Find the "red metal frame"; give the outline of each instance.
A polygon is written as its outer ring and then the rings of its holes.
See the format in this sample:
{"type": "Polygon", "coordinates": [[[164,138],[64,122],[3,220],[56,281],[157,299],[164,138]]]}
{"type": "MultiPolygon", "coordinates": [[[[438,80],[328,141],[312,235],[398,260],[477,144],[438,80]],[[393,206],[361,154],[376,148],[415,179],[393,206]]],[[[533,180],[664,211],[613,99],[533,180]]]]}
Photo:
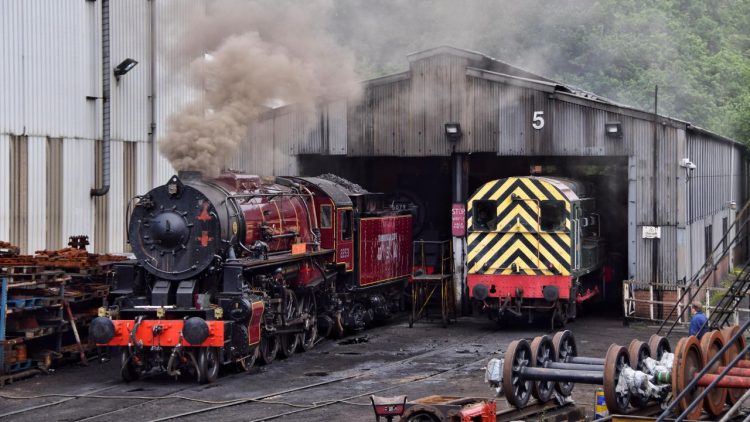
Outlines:
{"type": "MultiPolygon", "coordinates": [[[[172,347],[178,345],[180,334],[184,324],[184,320],[143,320],[138,327],[135,337],[136,341],[142,342],[143,346],[155,346],[172,347]],[[158,325],[162,327],[161,334],[155,337],[153,334],[153,328],[158,325]]],[[[131,341],[130,336],[132,329],[135,325],[135,320],[112,320],[115,327],[115,336],[107,344],[97,344],[100,346],[125,346],[129,345],[131,341]]],[[[204,342],[198,345],[193,345],[184,340],[182,346],[216,347],[224,347],[224,333],[225,321],[206,321],[209,328],[209,336],[204,342]]],[[[255,316],[255,307],[253,310],[253,316],[255,316]]]]}
{"type": "Polygon", "coordinates": [[[558,286],[559,294],[560,299],[569,299],[572,279],[570,276],[549,275],[545,276],[531,275],[499,275],[469,274],[467,277],[467,286],[472,296],[474,286],[478,284],[485,284],[490,290],[488,297],[496,298],[516,296],[516,288],[523,289],[523,298],[535,299],[536,298],[544,298],[542,289],[546,286],[558,286]],[[493,293],[492,290],[493,284],[495,288],[493,293]]]}

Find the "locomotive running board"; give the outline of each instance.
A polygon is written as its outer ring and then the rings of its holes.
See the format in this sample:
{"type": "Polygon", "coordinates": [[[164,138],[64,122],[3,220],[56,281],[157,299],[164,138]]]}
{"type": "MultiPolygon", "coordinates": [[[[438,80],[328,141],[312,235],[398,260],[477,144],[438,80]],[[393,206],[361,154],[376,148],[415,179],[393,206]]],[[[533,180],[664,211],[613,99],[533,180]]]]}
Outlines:
{"type": "Polygon", "coordinates": [[[300,260],[300,258],[306,257],[308,258],[329,255],[335,252],[333,249],[324,249],[324,250],[308,252],[294,255],[285,254],[277,256],[269,255],[268,259],[252,258],[242,258],[228,262],[228,264],[235,265],[240,265],[244,268],[260,268],[282,264],[289,262],[295,262],[300,260]]]}

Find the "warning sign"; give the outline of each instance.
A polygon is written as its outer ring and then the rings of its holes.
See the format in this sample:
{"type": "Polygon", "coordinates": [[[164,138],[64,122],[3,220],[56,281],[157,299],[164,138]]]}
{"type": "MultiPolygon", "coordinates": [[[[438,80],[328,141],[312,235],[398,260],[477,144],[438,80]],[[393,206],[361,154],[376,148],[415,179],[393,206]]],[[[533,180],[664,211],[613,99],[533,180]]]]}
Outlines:
{"type": "Polygon", "coordinates": [[[451,229],[453,237],[461,237],[465,236],[466,230],[466,215],[465,204],[461,203],[454,203],[452,206],[452,225],[451,229]]]}

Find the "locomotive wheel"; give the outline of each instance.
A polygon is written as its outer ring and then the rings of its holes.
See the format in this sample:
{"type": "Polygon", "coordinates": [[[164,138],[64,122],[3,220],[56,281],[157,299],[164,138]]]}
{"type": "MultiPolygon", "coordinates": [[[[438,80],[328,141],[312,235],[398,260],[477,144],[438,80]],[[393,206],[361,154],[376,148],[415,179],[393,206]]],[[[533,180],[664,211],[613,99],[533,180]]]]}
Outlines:
{"type": "Polygon", "coordinates": [[[669,342],[667,338],[660,336],[654,333],[650,338],[648,342],[649,349],[651,357],[656,360],[660,360],[665,352],[671,352],[671,348],[669,342]]]}
{"type": "MultiPolygon", "coordinates": [[[[700,343],[701,350],[704,357],[704,366],[713,358],[724,345],[724,339],[720,331],[711,331],[703,336],[700,343]]],[[[704,401],[704,409],[712,415],[717,416],[723,413],[728,392],[726,388],[720,388],[714,387],[708,394],[704,401]]],[[[719,366],[727,366],[729,362],[726,352],[720,360],[713,365],[709,373],[717,374],[721,371],[717,370],[719,366]]]]}
{"type": "Polygon", "coordinates": [[[125,349],[122,353],[121,358],[121,376],[125,382],[129,382],[137,380],[140,378],[140,372],[133,361],[132,356],[129,350],[125,349]]]}
{"type": "MultiPolygon", "coordinates": [[[[569,358],[576,357],[577,355],[577,349],[574,336],[572,332],[568,330],[564,330],[556,333],[553,338],[552,343],[553,343],[555,360],[558,362],[567,362],[569,358]]],[[[564,397],[569,397],[575,384],[572,382],[556,382],[556,390],[564,397]]]]}
{"type": "MultiPolygon", "coordinates": [[[[635,339],[631,341],[631,342],[628,348],[628,355],[631,366],[634,370],[643,371],[644,364],[644,360],[650,357],[650,351],[649,347],[645,342],[635,339]]],[[[632,405],[637,408],[644,408],[648,403],[649,399],[649,395],[631,394],[630,400],[632,405]]]]}
{"type": "Polygon", "coordinates": [[[628,351],[622,346],[611,344],[606,354],[603,381],[603,385],[606,405],[610,413],[626,413],[629,404],[631,395],[629,391],[621,392],[617,392],[617,386],[620,374],[623,368],[630,365],[628,355],[628,351]]]}
{"type": "MultiPolygon", "coordinates": [[[[698,340],[695,336],[681,338],[676,346],[672,374],[672,395],[675,397],[680,394],[702,368],[704,360],[698,340]]],[[[684,411],[695,399],[703,390],[704,387],[694,387],[678,404],[680,412],[684,411]]],[[[687,419],[698,419],[703,409],[702,403],[699,403],[687,417],[687,419]]]]}
{"type": "MultiPolygon", "coordinates": [[[[295,352],[300,342],[300,333],[285,333],[279,335],[279,340],[280,346],[279,350],[281,357],[287,358],[292,356],[295,352]]],[[[293,290],[285,289],[285,305],[284,314],[287,321],[298,319],[300,315],[300,310],[299,303],[293,290]]]]}
{"type": "Polygon", "coordinates": [[[213,347],[200,348],[199,355],[199,375],[200,383],[210,383],[215,382],[218,378],[220,363],[217,349],[213,347]]]}
{"type": "MultiPolygon", "coordinates": [[[[724,356],[729,362],[739,353],[743,350],[746,345],[746,340],[743,334],[735,342],[725,353],[724,356]]],[[[721,331],[725,344],[739,331],[739,326],[736,325],[724,328],[721,331]]],[[[727,396],[727,401],[731,404],[735,404],[745,392],[741,389],[729,389],[727,396]]]]}
{"type": "Polygon", "coordinates": [[[245,372],[249,372],[252,368],[255,362],[260,355],[259,351],[260,347],[259,346],[255,346],[250,354],[236,361],[238,369],[245,372]]]}
{"type": "MultiPolygon", "coordinates": [[[[547,361],[554,361],[555,356],[554,349],[552,342],[547,335],[535,337],[531,344],[531,359],[530,366],[544,368],[547,361]]],[[[550,400],[554,391],[555,381],[534,381],[532,384],[532,389],[531,393],[533,397],[542,402],[546,402],[550,400]]]]}
{"type": "Polygon", "coordinates": [[[522,339],[512,341],[505,353],[505,363],[503,367],[503,378],[502,385],[505,396],[508,403],[519,409],[525,407],[530,397],[532,381],[521,379],[519,372],[523,368],[529,366],[531,358],[531,349],[527,341],[522,339]]]}
{"type": "Polygon", "coordinates": [[[311,350],[314,346],[318,336],[317,315],[317,308],[314,294],[312,291],[308,291],[304,295],[300,306],[301,312],[305,319],[305,327],[300,335],[299,347],[299,351],[304,352],[311,350]]]}
{"type": "Polygon", "coordinates": [[[259,347],[259,354],[260,362],[264,364],[271,364],[275,360],[277,353],[279,349],[279,341],[278,336],[274,335],[266,335],[262,337],[260,346],[259,347]]]}

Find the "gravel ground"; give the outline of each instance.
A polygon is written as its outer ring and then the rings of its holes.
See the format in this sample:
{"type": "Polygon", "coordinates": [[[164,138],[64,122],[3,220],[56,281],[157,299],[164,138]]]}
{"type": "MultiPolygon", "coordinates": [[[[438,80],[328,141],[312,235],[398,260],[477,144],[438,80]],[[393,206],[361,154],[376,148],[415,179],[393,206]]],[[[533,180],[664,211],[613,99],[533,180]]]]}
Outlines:
{"type": "MultiPolygon", "coordinates": [[[[106,421],[110,420],[149,421],[216,406],[227,400],[250,399],[245,402],[179,418],[187,421],[222,420],[265,420],[281,414],[276,420],[295,421],[363,421],[374,420],[368,397],[373,393],[383,396],[407,395],[411,399],[437,394],[451,396],[492,397],[494,393],[483,381],[485,364],[492,357],[499,357],[512,340],[551,333],[548,328],[537,325],[499,329],[494,323],[482,318],[465,317],[447,328],[434,324],[418,322],[411,330],[403,316],[386,325],[353,335],[345,339],[323,341],[311,351],[255,368],[249,373],[235,373],[229,367],[215,384],[200,385],[188,380],[174,380],[165,376],[158,376],[127,384],[119,379],[119,358],[105,364],[94,363],[87,367],[72,365],[60,369],[52,375],[36,377],[0,387],[0,395],[33,396],[56,394],[97,395],[117,398],[83,397],[76,398],[54,397],[15,399],[0,398],[0,419],[11,421],[106,421]],[[204,401],[189,401],[174,397],[175,395],[204,401]],[[365,338],[363,342],[346,342],[354,338],[365,338]],[[59,403],[33,409],[29,408],[55,402],[59,403]]],[[[634,324],[625,327],[620,319],[587,316],[567,325],[576,337],[579,355],[603,357],[611,342],[627,346],[633,337],[646,341],[657,329],[653,326],[634,324]]],[[[593,414],[595,386],[576,385],[572,399],[589,414],[593,414]]],[[[498,409],[508,408],[504,398],[498,398],[498,409]]]]}

